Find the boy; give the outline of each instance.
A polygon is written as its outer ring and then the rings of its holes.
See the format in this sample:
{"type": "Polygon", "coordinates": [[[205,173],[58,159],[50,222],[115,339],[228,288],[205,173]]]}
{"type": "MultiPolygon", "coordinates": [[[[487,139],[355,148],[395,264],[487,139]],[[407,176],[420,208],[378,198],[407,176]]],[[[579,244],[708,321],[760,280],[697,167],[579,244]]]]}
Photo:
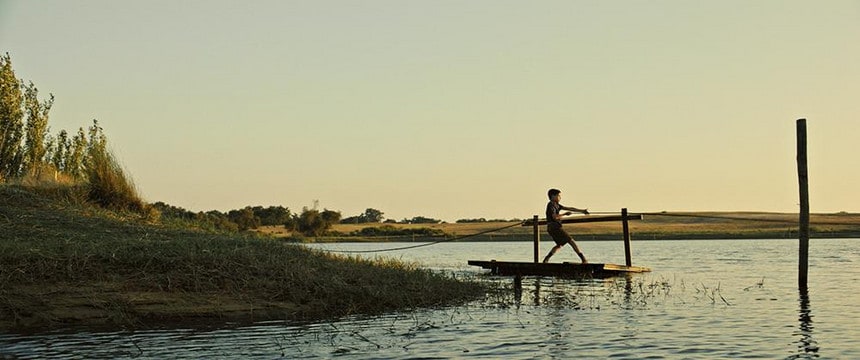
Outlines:
{"type": "Polygon", "coordinates": [[[562,217],[560,210],[568,210],[563,216],[572,215],[571,211],[580,212],[586,215],[590,214],[587,209],[579,209],[572,207],[565,207],[560,204],[560,190],[551,188],[548,192],[549,202],[546,209],[547,227],[547,231],[552,237],[556,244],[550,251],[548,255],[543,259],[543,263],[547,263],[554,254],[566,244],[570,244],[573,249],[580,258],[583,264],[588,263],[586,259],[571,236],[563,229],[561,221],[562,217]]]}

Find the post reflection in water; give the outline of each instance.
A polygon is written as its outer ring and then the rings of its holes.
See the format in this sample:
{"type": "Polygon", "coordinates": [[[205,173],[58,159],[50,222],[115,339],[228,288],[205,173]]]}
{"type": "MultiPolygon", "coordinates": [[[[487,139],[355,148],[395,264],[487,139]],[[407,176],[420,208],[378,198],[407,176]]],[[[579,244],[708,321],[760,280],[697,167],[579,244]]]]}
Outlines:
{"type": "MultiPolygon", "coordinates": [[[[518,308],[525,306],[545,306],[574,309],[594,309],[598,310],[606,306],[617,306],[624,309],[633,309],[639,302],[637,298],[637,290],[642,290],[643,286],[641,279],[638,283],[632,275],[595,279],[574,279],[536,276],[536,277],[516,275],[510,280],[512,292],[506,300],[508,305],[518,308]]],[[[648,296],[652,296],[655,291],[650,289],[656,285],[650,284],[648,296]]]]}
{"type": "MultiPolygon", "coordinates": [[[[522,304],[523,286],[522,282],[523,278],[521,275],[517,275],[514,277],[513,284],[514,294],[516,307],[519,308],[522,304]]],[[[540,299],[541,281],[541,277],[537,277],[533,279],[534,283],[534,289],[533,293],[534,297],[533,302],[534,305],[539,306],[541,302],[540,299]]]]}
{"type": "Polygon", "coordinates": [[[797,346],[797,353],[788,359],[795,359],[818,358],[819,347],[812,335],[814,329],[810,304],[810,300],[808,290],[805,286],[799,289],[799,329],[794,335],[800,337],[795,342],[797,346]]]}
{"type": "Polygon", "coordinates": [[[522,304],[522,276],[517,274],[514,278],[514,288],[515,302],[517,309],[518,307],[519,309],[522,304]]]}
{"type": "Polygon", "coordinates": [[[628,274],[625,278],[624,304],[625,303],[628,307],[630,307],[633,290],[632,278],[633,277],[628,274]]]}

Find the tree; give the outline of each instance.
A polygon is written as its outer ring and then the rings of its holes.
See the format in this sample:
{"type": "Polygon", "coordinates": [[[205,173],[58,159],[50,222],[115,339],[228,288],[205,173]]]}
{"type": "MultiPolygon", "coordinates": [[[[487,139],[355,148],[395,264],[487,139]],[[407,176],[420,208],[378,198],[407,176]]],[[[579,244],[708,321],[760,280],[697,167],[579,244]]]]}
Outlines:
{"type": "Polygon", "coordinates": [[[87,148],[88,154],[91,154],[101,152],[105,152],[107,149],[107,139],[103,129],[98,123],[97,119],[93,119],[93,125],[88,128],[89,139],[87,144],[87,148]]]}
{"type": "Polygon", "coordinates": [[[83,128],[79,128],[77,135],[74,136],[66,152],[65,171],[75,179],[80,180],[84,178],[85,162],[85,158],[87,154],[87,149],[88,143],[83,128]]]}
{"type": "Polygon", "coordinates": [[[231,232],[235,232],[239,230],[237,224],[229,220],[226,214],[216,210],[211,210],[206,212],[200,212],[195,215],[195,219],[199,224],[211,226],[213,229],[218,230],[231,232]]]}
{"type": "Polygon", "coordinates": [[[325,209],[321,214],[321,217],[326,225],[326,231],[333,224],[338,223],[341,219],[341,214],[342,213],[325,209]]]}
{"type": "Polygon", "coordinates": [[[53,167],[53,160],[54,154],[56,150],[56,138],[48,132],[45,137],[44,141],[45,153],[43,157],[42,163],[53,168],[54,169],[58,169],[55,167],[53,167]]]}
{"type": "Polygon", "coordinates": [[[354,216],[343,218],[340,223],[347,224],[357,224],[362,223],[362,215],[357,215],[359,216],[354,216]]]}
{"type": "Polygon", "coordinates": [[[255,215],[260,219],[261,225],[267,226],[278,225],[282,225],[289,221],[291,215],[289,209],[282,206],[271,206],[264,208],[261,206],[255,206],[251,208],[255,215]]]}
{"type": "Polygon", "coordinates": [[[107,149],[107,139],[97,120],[93,120],[93,124],[86,133],[81,127],[75,136],[69,139],[69,133],[62,130],[56,138],[49,134],[49,113],[55,100],[52,93],[48,99],[40,100],[38,90],[32,82],[26,85],[15,77],[10,57],[7,52],[0,60],[0,181],[26,176],[41,178],[40,170],[52,168],[70,175],[74,180],[87,184],[90,200],[105,201],[115,204],[114,200],[127,205],[142,209],[143,205],[133,186],[114,157],[107,149]]]}
{"type": "Polygon", "coordinates": [[[0,57],[0,179],[16,177],[19,173],[22,161],[21,148],[21,142],[23,138],[23,120],[24,116],[22,108],[23,100],[20,83],[16,77],[12,67],[10,55],[6,52],[6,56],[0,57]]]}
{"type": "Polygon", "coordinates": [[[23,150],[23,167],[22,171],[24,174],[37,175],[41,168],[42,164],[46,162],[45,155],[47,151],[46,142],[46,138],[48,134],[48,115],[54,101],[54,96],[51,94],[49,99],[43,102],[38,99],[38,90],[31,81],[28,86],[25,86],[24,99],[27,117],[26,126],[26,138],[23,150]]]}
{"type": "Polygon", "coordinates": [[[167,204],[161,201],[151,204],[151,206],[160,212],[162,218],[173,218],[187,220],[192,220],[196,218],[196,214],[183,208],[167,204]]]}
{"type": "Polygon", "coordinates": [[[383,219],[383,212],[376,209],[371,208],[367,208],[369,209],[366,209],[363,215],[364,215],[365,222],[374,223],[378,223],[382,221],[383,219]]]}
{"type": "Polygon", "coordinates": [[[50,160],[55,169],[59,171],[65,171],[65,163],[66,155],[70,148],[71,147],[66,130],[61,130],[57,136],[55,144],[52,155],[50,160]]]}
{"type": "Polygon", "coordinates": [[[351,223],[355,224],[360,223],[380,223],[383,219],[383,212],[372,208],[367,208],[364,213],[354,216],[346,218],[341,221],[343,223],[351,223]]]}
{"type": "Polygon", "coordinates": [[[309,209],[305,208],[298,218],[296,230],[306,235],[313,236],[320,235],[324,227],[322,219],[318,210],[309,209]]]}
{"type": "Polygon", "coordinates": [[[478,218],[474,219],[460,219],[456,220],[456,223],[480,223],[487,222],[487,219],[483,218],[478,218]]]}
{"type": "Polygon", "coordinates": [[[417,224],[437,224],[443,222],[440,220],[421,216],[417,216],[408,221],[410,222],[408,223],[417,224]]]}
{"type": "Polygon", "coordinates": [[[300,215],[294,216],[293,221],[286,223],[284,226],[291,230],[298,231],[307,236],[319,236],[323,234],[334,224],[341,220],[341,216],[340,212],[333,211],[325,209],[323,212],[305,207],[300,215]]]}
{"type": "Polygon", "coordinates": [[[227,214],[229,220],[237,224],[238,228],[242,231],[250,229],[255,229],[259,227],[261,223],[260,218],[255,215],[253,210],[250,206],[240,210],[232,210],[227,214]]]}
{"type": "MultiPolygon", "coordinates": [[[[85,153],[81,164],[85,171],[89,167],[93,166],[93,159],[102,154],[108,154],[107,145],[107,139],[102,127],[98,123],[97,119],[93,119],[93,124],[88,129],[88,138],[85,143],[85,153]]],[[[83,133],[79,131],[79,136],[83,136],[83,133]]]]}

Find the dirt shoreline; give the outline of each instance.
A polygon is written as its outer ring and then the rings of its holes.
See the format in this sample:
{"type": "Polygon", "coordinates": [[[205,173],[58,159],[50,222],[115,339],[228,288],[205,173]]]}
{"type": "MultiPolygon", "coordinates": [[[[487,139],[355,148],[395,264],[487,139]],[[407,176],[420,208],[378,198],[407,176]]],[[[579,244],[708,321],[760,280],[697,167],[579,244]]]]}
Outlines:
{"type": "Polygon", "coordinates": [[[190,326],[197,327],[222,326],[227,323],[244,324],[270,320],[279,320],[295,322],[326,319],[307,315],[314,313],[308,304],[300,305],[295,303],[271,301],[267,302],[214,293],[205,294],[195,293],[177,293],[146,291],[122,291],[113,286],[103,284],[99,286],[26,286],[7,289],[5,299],[12,302],[27,301],[31,309],[38,308],[42,311],[13,313],[11,317],[4,316],[0,321],[0,332],[31,333],[56,330],[81,331],[151,329],[190,326]]]}

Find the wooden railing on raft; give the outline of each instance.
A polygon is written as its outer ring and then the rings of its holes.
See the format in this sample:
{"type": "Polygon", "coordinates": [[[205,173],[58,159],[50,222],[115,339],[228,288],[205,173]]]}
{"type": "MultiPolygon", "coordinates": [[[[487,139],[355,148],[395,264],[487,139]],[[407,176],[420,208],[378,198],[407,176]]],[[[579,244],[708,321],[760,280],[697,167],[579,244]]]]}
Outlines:
{"type": "MultiPolygon", "coordinates": [[[[598,222],[621,221],[625,252],[625,263],[627,267],[632,267],[631,242],[629,231],[628,221],[633,220],[643,220],[643,214],[628,214],[627,208],[621,208],[621,215],[597,216],[590,216],[566,218],[562,219],[561,223],[565,224],[570,223],[583,223],[598,222]]],[[[540,257],[540,225],[546,225],[547,221],[539,219],[538,215],[534,215],[533,219],[525,221],[522,226],[533,226],[534,256],[534,263],[539,263],[540,257]]]]}

